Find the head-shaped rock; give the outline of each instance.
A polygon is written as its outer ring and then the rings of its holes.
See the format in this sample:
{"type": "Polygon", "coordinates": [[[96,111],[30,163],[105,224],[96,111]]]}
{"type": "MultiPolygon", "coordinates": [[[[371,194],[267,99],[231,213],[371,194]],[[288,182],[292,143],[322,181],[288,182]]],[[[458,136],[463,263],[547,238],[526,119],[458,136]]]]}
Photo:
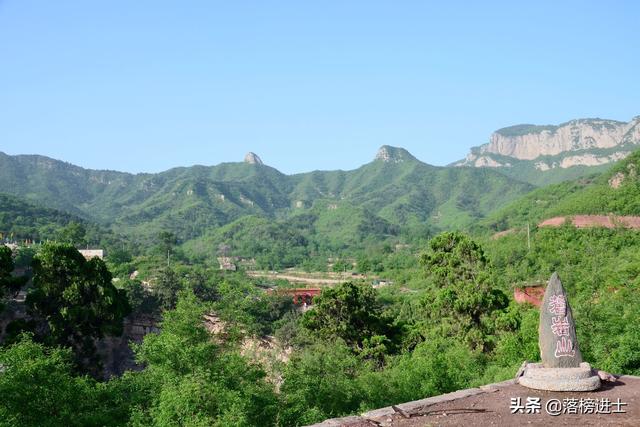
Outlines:
{"type": "Polygon", "coordinates": [[[583,360],[579,349],[572,312],[567,299],[566,294],[557,273],[553,273],[548,283],[540,310],[539,337],[539,345],[543,367],[548,368],[560,368],[579,367],[583,360]]]}

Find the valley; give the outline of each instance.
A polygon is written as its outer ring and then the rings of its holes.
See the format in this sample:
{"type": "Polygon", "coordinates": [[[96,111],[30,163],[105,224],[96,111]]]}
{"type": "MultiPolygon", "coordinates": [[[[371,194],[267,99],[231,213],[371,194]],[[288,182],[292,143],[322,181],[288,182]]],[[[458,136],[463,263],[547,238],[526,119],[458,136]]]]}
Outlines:
{"type": "MultiPolygon", "coordinates": [[[[173,169],[156,175],[87,170],[39,156],[0,156],[0,224],[4,299],[0,366],[22,357],[21,367],[46,362],[61,376],[57,381],[73,392],[103,397],[71,412],[88,420],[98,414],[113,425],[121,425],[136,410],[153,417],[182,386],[223,400],[231,393],[245,405],[239,413],[250,424],[298,425],[511,378],[523,360],[537,360],[537,301],[521,291],[540,287],[554,270],[560,273],[575,306],[581,350],[599,368],[622,374],[640,375],[637,341],[639,268],[637,220],[640,210],[640,152],[634,151],[610,165],[583,166],[552,185],[521,181],[498,167],[457,166],[437,167],[420,162],[405,150],[384,145],[372,162],[352,171],[321,171],[285,176],[250,152],[244,162],[173,169]],[[46,351],[48,344],[67,347],[66,363],[46,351]],[[85,260],[75,249],[103,249],[107,255],[85,260]],[[75,313],[73,327],[55,313],[75,313]],[[78,294],[68,291],[81,283],[85,290],[78,294]],[[71,366],[88,376],[79,381],[71,366]],[[86,302],[78,312],[77,298],[86,302]],[[40,331],[62,331],[50,336],[40,331]],[[87,319],[101,319],[92,326],[87,319]]],[[[0,389],[18,381],[15,376],[0,373],[0,389]]],[[[210,413],[227,416],[234,406],[227,403],[210,413]]]]}
{"type": "Polygon", "coordinates": [[[276,2],[0,1],[0,427],[317,427],[640,425],[640,112],[638,2],[458,2],[282,1],[276,2]]]}

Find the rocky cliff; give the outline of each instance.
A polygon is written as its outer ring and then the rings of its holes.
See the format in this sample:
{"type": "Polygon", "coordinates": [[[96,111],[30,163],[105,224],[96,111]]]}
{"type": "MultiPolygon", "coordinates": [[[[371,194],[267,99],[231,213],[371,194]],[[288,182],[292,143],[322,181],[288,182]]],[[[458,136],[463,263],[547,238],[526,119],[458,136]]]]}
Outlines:
{"type": "Polygon", "coordinates": [[[374,160],[380,160],[386,163],[399,163],[407,161],[417,161],[417,159],[406,150],[402,148],[398,147],[394,147],[387,145],[382,145],[377,152],[374,160]]]}
{"type": "Polygon", "coordinates": [[[264,165],[262,164],[264,164],[260,157],[256,154],[252,152],[248,152],[245,156],[244,159],[244,163],[264,165]]]}
{"type": "Polygon", "coordinates": [[[613,162],[624,158],[640,144],[640,115],[628,122],[598,119],[582,119],[574,120],[555,126],[517,125],[498,130],[491,135],[488,143],[471,149],[470,154],[463,160],[454,164],[457,166],[492,167],[513,167],[515,163],[530,162],[535,169],[542,171],[558,168],[569,168],[575,166],[597,166],[613,162]]]}

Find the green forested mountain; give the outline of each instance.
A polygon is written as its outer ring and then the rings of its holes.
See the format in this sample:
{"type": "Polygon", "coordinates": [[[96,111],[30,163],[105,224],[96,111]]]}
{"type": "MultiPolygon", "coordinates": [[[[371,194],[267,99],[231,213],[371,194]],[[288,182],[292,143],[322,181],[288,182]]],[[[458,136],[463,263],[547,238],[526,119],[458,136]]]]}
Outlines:
{"type": "Polygon", "coordinates": [[[485,216],[494,209],[531,190],[531,186],[486,169],[436,167],[420,162],[404,149],[385,146],[381,148],[375,160],[353,171],[318,171],[288,176],[266,165],[245,163],[225,163],[215,166],[199,166],[176,168],[157,174],[131,174],[118,172],[89,170],[41,156],[10,156],[0,153],[0,190],[46,206],[63,210],[112,227],[116,232],[145,237],[156,235],[161,230],[172,231],[182,242],[203,236],[212,230],[250,215],[286,222],[299,219],[304,214],[313,219],[313,228],[338,246],[366,237],[370,233],[397,234],[397,226],[414,226],[428,224],[438,228],[464,227],[485,216]]]}
{"type": "Polygon", "coordinates": [[[483,224],[496,231],[505,230],[509,228],[522,226],[528,222],[534,224],[544,219],[556,216],[565,215],[591,214],[640,215],[640,179],[637,174],[640,167],[640,151],[636,151],[603,173],[541,188],[532,192],[492,214],[483,224]]]}
{"type": "Polygon", "coordinates": [[[339,201],[343,200],[366,209],[394,224],[404,224],[416,222],[426,222],[439,227],[462,227],[483,216],[495,208],[531,190],[532,186],[507,178],[491,170],[483,169],[435,167],[418,161],[405,150],[386,146],[381,148],[375,160],[353,171],[341,172],[315,172],[293,176],[299,180],[292,194],[293,198],[309,205],[320,198],[339,201]]]}
{"type": "Polygon", "coordinates": [[[319,171],[285,176],[274,168],[258,163],[225,163],[215,166],[199,166],[176,168],[157,174],[131,174],[108,171],[92,171],[40,156],[1,156],[0,191],[14,193],[3,197],[3,232],[17,231],[24,238],[56,238],[55,230],[71,221],[102,224],[133,242],[146,242],[145,247],[163,231],[174,233],[189,257],[214,259],[221,245],[228,247],[231,255],[256,259],[260,265],[272,267],[298,265],[310,259],[324,259],[328,256],[353,256],[353,252],[402,243],[418,242],[440,230],[457,229],[475,229],[482,233],[518,228],[557,215],[586,214],[640,214],[637,172],[640,153],[634,153],[607,172],[537,189],[488,168],[436,167],[420,162],[404,149],[384,146],[373,161],[351,171],[319,171]]]}
{"type": "Polygon", "coordinates": [[[0,193],[0,239],[14,239],[19,240],[27,238],[37,240],[53,238],[60,228],[67,226],[71,222],[81,222],[79,218],[71,214],[52,209],[40,207],[8,194],[0,193]]]}
{"type": "Polygon", "coordinates": [[[104,227],[75,215],[55,209],[44,207],[24,200],[10,194],[0,193],[0,242],[7,241],[19,241],[28,240],[34,242],[39,242],[49,240],[72,243],[78,246],[99,246],[107,249],[130,247],[126,242],[104,227]]]}
{"type": "Polygon", "coordinates": [[[0,152],[0,191],[13,194],[25,199],[51,208],[55,208],[85,216],[89,216],[88,209],[93,206],[98,195],[102,195],[106,198],[114,195],[116,189],[122,189],[130,187],[132,183],[132,175],[110,171],[96,171],[84,169],[68,163],[37,155],[24,155],[10,156],[0,152]]]}

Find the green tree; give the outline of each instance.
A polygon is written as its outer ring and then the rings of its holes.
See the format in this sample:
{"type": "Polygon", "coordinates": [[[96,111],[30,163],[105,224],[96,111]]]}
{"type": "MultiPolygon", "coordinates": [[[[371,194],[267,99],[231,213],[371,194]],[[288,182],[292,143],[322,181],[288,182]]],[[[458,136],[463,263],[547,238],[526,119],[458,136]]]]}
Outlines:
{"type": "Polygon", "coordinates": [[[496,311],[506,308],[508,304],[508,297],[499,289],[493,286],[495,278],[492,268],[482,248],[467,235],[457,232],[445,232],[433,238],[429,243],[429,250],[421,256],[421,261],[433,283],[432,289],[423,300],[423,307],[432,332],[463,337],[472,347],[486,350],[485,346],[489,345],[493,331],[493,318],[496,311]]]}
{"type": "Polygon", "coordinates": [[[204,326],[203,315],[210,309],[203,304],[190,292],[184,292],[181,296],[175,309],[165,312],[160,333],[147,335],[142,345],[135,348],[138,361],[146,365],[145,371],[136,375],[142,377],[142,384],[152,384],[147,401],[139,404],[135,412],[135,425],[164,426],[228,426],[274,425],[275,421],[276,401],[272,388],[264,379],[265,373],[255,366],[248,364],[245,359],[213,339],[204,326]]]}
{"type": "Polygon", "coordinates": [[[490,370],[498,371],[502,367],[506,372],[506,376],[511,376],[518,368],[524,360],[533,361],[539,360],[538,334],[539,316],[539,311],[528,305],[520,305],[515,303],[510,306],[508,311],[498,318],[498,323],[502,323],[505,316],[516,320],[517,325],[501,333],[492,354],[492,366],[490,370]]]}
{"type": "Polygon", "coordinates": [[[124,264],[132,262],[132,256],[130,252],[123,247],[121,248],[114,248],[108,252],[107,258],[110,263],[117,264],[124,264]]]}
{"type": "Polygon", "coordinates": [[[280,319],[275,322],[273,326],[274,330],[274,336],[283,347],[294,346],[300,333],[307,330],[300,326],[300,322],[301,314],[297,311],[289,311],[283,315],[280,319]]]}
{"type": "Polygon", "coordinates": [[[63,243],[67,243],[73,245],[80,246],[86,244],[86,234],[87,232],[85,227],[81,222],[71,221],[64,227],[60,229],[58,236],[58,240],[63,243]]]}
{"type": "Polygon", "coordinates": [[[27,427],[82,426],[116,426],[126,424],[129,416],[127,403],[131,396],[111,394],[108,386],[104,386],[87,377],[74,376],[73,355],[69,349],[49,348],[33,341],[29,335],[23,335],[16,344],[0,350],[0,426],[4,427],[23,426],[27,427]]]}
{"type": "Polygon", "coordinates": [[[19,247],[14,254],[14,259],[15,267],[25,268],[30,267],[33,259],[36,253],[36,249],[32,247],[19,247]]]}
{"type": "Polygon", "coordinates": [[[402,402],[410,401],[467,388],[482,375],[483,368],[480,357],[457,339],[439,336],[421,343],[411,352],[407,352],[394,358],[385,370],[366,372],[357,379],[363,394],[363,406],[372,409],[402,402]]]}
{"type": "Polygon", "coordinates": [[[210,271],[199,268],[192,268],[186,277],[185,284],[187,288],[192,290],[195,295],[201,300],[210,302],[218,300],[220,297],[218,290],[218,283],[221,279],[220,270],[210,271]]]}
{"type": "Polygon", "coordinates": [[[155,295],[147,291],[141,282],[136,279],[125,279],[118,282],[118,287],[126,291],[128,302],[132,313],[137,314],[143,313],[148,314],[159,312],[159,305],[158,300],[155,295]]]}
{"type": "Polygon", "coordinates": [[[372,264],[368,257],[364,255],[360,255],[357,259],[356,263],[358,272],[363,273],[364,273],[368,272],[372,270],[372,264]]]}
{"type": "Polygon", "coordinates": [[[332,268],[334,272],[344,272],[351,269],[352,265],[343,260],[339,259],[334,262],[334,263],[332,268]]]}
{"type": "Polygon", "coordinates": [[[12,256],[12,252],[10,248],[0,244],[0,300],[7,295],[16,294],[26,282],[26,278],[22,277],[13,277],[12,273],[14,269],[14,264],[12,256]]]}
{"type": "Polygon", "coordinates": [[[363,395],[356,380],[363,367],[361,362],[340,339],[332,342],[319,342],[294,355],[287,365],[283,374],[284,379],[281,388],[281,402],[280,421],[282,425],[287,426],[307,425],[319,422],[325,419],[345,415],[356,411],[360,405],[363,395]]]}
{"type": "Polygon", "coordinates": [[[159,303],[160,307],[164,310],[174,309],[177,300],[179,291],[183,288],[181,281],[176,272],[171,267],[166,267],[161,270],[153,287],[153,293],[159,303]]]}
{"type": "Polygon", "coordinates": [[[361,351],[366,347],[371,347],[371,339],[376,336],[381,336],[391,338],[394,334],[394,330],[391,324],[391,320],[384,315],[382,304],[378,300],[376,292],[370,285],[358,284],[348,282],[332,288],[326,288],[314,301],[314,309],[305,313],[302,321],[304,326],[311,330],[323,339],[333,340],[339,338],[343,340],[356,351],[361,351]]]}
{"type": "Polygon", "coordinates": [[[159,246],[160,251],[162,255],[167,257],[167,267],[170,261],[170,257],[174,247],[177,243],[177,238],[175,234],[167,231],[163,231],[158,234],[159,246]]]}
{"type": "Polygon", "coordinates": [[[294,311],[295,307],[291,297],[277,294],[266,294],[256,298],[252,298],[248,300],[249,304],[246,311],[253,317],[255,324],[255,330],[253,332],[263,336],[273,334],[274,330],[274,323],[283,317],[286,313],[294,311]]]}
{"type": "Polygon", "coordinates": [[[105,335],[120,335],[122,331],[122,320],[130,312],[125,292],[117,289],[112,285],[112,277],[104,262],[96,257],[88,261],[70,244],[45,244],[33,260],[33,286],[28,293],[26,302],[29,313],[36,318],[45,321],[49,327],[47,333],[40,336],[46,343],[71,347],[75,352],[78,364],[85,368],[94,367],[97,361],[94,340],[105,335]]]}

